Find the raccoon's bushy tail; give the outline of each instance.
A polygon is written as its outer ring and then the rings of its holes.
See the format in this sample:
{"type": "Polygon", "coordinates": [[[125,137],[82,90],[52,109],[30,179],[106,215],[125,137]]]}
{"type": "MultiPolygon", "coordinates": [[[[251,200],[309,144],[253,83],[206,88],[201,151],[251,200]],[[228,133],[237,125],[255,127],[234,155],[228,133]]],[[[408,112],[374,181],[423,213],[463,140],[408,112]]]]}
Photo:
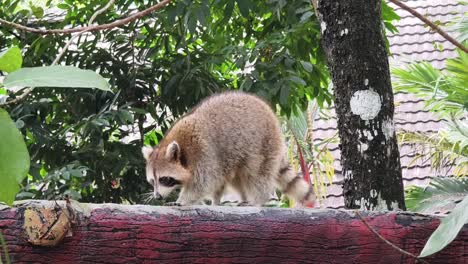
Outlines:
{"type": "Polygon", "coordinates": [[[281,162],[280,170],[279,171],[277,181],[279,189],[287,196],[302,204],[303,205],[308,206],[312,205],[315,201],[316,197],[314,193],[313,188],[310,184],[305,181],[302,175],[297,174],[295,170],[291,166],[285,156],[281,162]]]}

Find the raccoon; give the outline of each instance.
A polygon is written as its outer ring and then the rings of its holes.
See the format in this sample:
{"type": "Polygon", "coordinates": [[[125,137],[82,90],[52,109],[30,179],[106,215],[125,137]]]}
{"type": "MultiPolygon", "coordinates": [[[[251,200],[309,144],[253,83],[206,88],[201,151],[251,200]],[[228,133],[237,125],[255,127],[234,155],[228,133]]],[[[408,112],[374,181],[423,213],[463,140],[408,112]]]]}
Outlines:
{"type": "Polygon", "coordinates": [[[143,147],[142,152],[146,162],[146,174],[147,180],[154,188],[154,196],[158,199],[166,198],[175,188],[182,188],[176,203],[180,205],[200,204],[202,200],[207,198],[212,200],[212,205],[219,205],[225,188],[229,186],[239,191],[243,204],[260,206],[268,202],[271,195],[277,187],[289,197],[304,204],[315,200],[315,196],[311,187],[302,177],[298,176],[289,164],[286,157],[286,147],[281,132],[279,120],[268,104],[258,97],[244,92],[224,92],[209,97],[196,106],[193,110],[178,120],[167,133],[156,148],[143,147]]]}

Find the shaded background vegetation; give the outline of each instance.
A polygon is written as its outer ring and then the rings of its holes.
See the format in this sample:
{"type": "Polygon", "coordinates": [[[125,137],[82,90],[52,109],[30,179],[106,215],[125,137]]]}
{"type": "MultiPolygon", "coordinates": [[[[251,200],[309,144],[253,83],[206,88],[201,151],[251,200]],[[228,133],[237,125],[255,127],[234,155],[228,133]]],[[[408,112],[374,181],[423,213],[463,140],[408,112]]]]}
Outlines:
{"type": "MultiPolygon", "coordinates": [[[[30,174],[23,184],[23,190],[17,198],[58,198],[65,193],[84,202],[141,202],[141,194],[150,188],[145,181],[140,147],[144,144],[155,145],[176,118],[203,98],[213,93],[228,89],[237,89],[255,93],[278,106],[281,114],[287,116],[307,108],[310,100],[315,100],[319,106],[332,101],[324,55],[319,44],[320,29],[309,1],[197,0],[174,2],[162,10],[120,28],[80,36],[62,59],[62,63],[96,71],[109,80],[113,93],[94,90],[37,89],[24,101],[7,109],[26,139],[31,159],[30,174]]],[[[52,1],[35,6],[24,1],[6,0],[0,7],[0,18],[33,27],[61,28],[85,25],[95,11],[101,7],[102,1],[86,1],[66,0],[58,4],[52,1]],[[43,14],[51,7],[61,15],[54,18],[43,14]]],[[[69,35],[36,35],[1,26],[0,50],[16,45],[23,49],[24,67],[50,65],[70,37],[69,35]]],[[[99,24],[107,23],[152,5],[156,1],[136,1],[120,0],[94,21],[99,24]]],[[[390,21],[399,18],[384,4],[383,19],[388,30],[395,30],[390,21]]]]}

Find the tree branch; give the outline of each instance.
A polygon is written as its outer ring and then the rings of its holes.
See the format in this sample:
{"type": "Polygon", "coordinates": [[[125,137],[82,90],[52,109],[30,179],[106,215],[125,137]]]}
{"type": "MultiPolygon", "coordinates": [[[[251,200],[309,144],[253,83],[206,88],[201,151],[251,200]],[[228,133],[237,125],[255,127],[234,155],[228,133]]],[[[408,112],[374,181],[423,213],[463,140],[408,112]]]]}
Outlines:
{"type": "Polygon", "coordinates": [[[0,104],[0,106],[10,105],[15,104],[20,101],[24,99],[26,96],[32,92],[33,88],[27,88],[25,89],[24,89],[22,94],[9,101],[7,101],[2,104],[0,104]]]}
{"type": "MultiPolygon", "coordinates": [[[[51,65],[54,65],[58,63],[62,57],[74,40],[86,32],[89,32],[89,29],[85,29],[85,30],[78,32],[75,36],[71,37],[62,50],[57,56],[55,60],[53,61],[51,65]]],[[[88,26],[92,26],[91,25],[97,17],[99,15],[105,12],[115,1],[116,0],[110,0],[104,7],[98,10],[93,14],[88,23],[88,26]]]]}
{"type": "Polygon", "coordinates": [[[125,18],[117,20],[111,23],[93,26],[78,27],[69,29],[51,29],[51,30],[32,28],[28,27],[18,24],[1,19],[0,20],[0,24],[6,25],[25,31],[33,33],[44,34],[67,34],[86,31],[87,32],[103,30],[109,29],[121,26],[145,16],[164,7],[169,4],[172,0],[163,0],[163,1],[144,10],[136,13],[125,18]]]}
{"type": "Polygon", "coordinates": [[[464,46],[459,42],[450,36],[443,30],[432,22],[416,11],[412,8],[404,4],[398,0],[388,0],[391,2],[405,10],[410,13],[414,16],[418,18],[426,24],[443,37],[457,47],[462,50],[466,53],[468,53],[468,48],[464,46]]]}
{"type": "MultiPolygon", "coordinates": [[[[73,40],[80,36],[86,32],[95,31],[103,29],[108,29],[122,25],[130,22],[147,15],[155,11],[160,9],[168,4],[172,0],[165,0],[153,6],[135,14],[123,19],[118,20],[108,24],[99,25],[95,26],[91,26],[97,16],[105,12],[116,0],[110,0],[104,7],[98,10],[93,14],[88,23],[88,27],[80,27],[71,29],[59,30],[43,30],[31,28],[10,22],[0,19],[0,23],[2,23],[13,26],[13,27],[31,32],[34,32],[44,34],[51,34],[60,33],[59,31],[69,31],[67,32],[61,32],[64,33],[71,33],[79,31],[75,36],[71,37],[62,50],[51,64],[54,65],[58,63],[71,44],[72,44],[73,40]],[[39,30],[42,32],[37,32],[39,30]]],[[[23,99],[32,92],[33,88],[27,88],[23,90],[23,93],[12,100],[0,104],[0,106],[15,104],[23,99]]]]}

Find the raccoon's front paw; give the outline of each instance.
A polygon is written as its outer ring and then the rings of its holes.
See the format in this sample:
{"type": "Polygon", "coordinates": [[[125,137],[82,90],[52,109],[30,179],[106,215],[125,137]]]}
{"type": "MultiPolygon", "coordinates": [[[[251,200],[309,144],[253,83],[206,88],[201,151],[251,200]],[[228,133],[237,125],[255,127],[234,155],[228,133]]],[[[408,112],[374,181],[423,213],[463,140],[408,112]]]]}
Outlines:
{"type": "Polygon", "coordinates": [[[164,204],[167,206],[181,206],[183,205],[177,202],[168,202],[164,204]]]}
{"type": "Polygon", "coordinates": [[[247,206],[251,206],[252,205],[245,201],[240,203],[239,202],[238,206],[245,206],[243,207],[247,206]]]}

